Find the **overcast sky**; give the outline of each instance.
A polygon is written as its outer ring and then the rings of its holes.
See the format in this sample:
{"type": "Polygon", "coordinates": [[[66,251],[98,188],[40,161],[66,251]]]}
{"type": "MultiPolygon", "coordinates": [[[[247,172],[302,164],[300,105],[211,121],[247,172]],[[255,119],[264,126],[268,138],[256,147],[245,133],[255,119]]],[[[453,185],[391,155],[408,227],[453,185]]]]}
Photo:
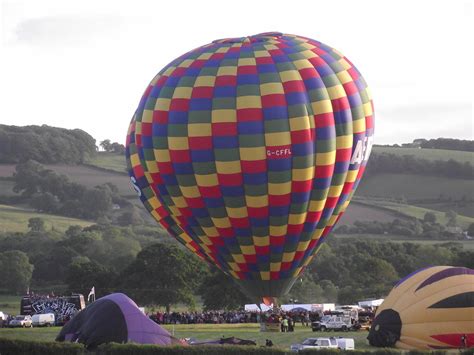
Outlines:
{"type": "Polygon", "coordinates": [[[107,138],[124,143],[129,121],[147,84],[162,67],[184,52],[219,38],[244,36],[269,31],[277,31],[305,36],[321,41],[341,51],[359,68],[371,88],[374,99],[376,118],[375,142],[379,144],[407,142],[419,137],[429,138],[446,137],[473,139],[473,20],[471,0],[425,0],[347,1],[245,0],[233,1],[201,0],[197,1],[37,0],[3,0],[1,10],[1,41],[0,56],[1,72],[0,123],[16,125],[47,124],[53,126],[84,129],[99,141],[107,138]]]}

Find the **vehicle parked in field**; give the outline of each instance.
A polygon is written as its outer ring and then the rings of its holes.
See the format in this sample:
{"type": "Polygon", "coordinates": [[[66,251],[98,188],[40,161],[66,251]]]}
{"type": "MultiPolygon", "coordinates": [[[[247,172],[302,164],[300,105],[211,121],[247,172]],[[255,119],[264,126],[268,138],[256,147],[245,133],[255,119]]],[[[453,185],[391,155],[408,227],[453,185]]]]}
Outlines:
{"type": "Polygon", "coordinates": [[[355,348],[354,338],[336,338],[338,348],[342,350],[354,350],[355,348]]]}
{"type": "Polygon", "coordinates": [[[328,348],[337,349],[338,347],[336,338],[332,337],[328,338],[309,338],[305,339],[302,343],[298,344],[292,344],[290,347],[290,351],[297,352],[298,352],[305,349],[319,349],[328,348]]]}
{"type": "Polygon", "coordinates": [[[29,327],[33,327],[31,316],[27,315],[19,315],[17,316],[9,322],[8,326],[11,327],[22,327],[24,328],[29,327]]]}
{"type": "Polygon", "coordinates": [[[322,317],[319,321],[312,322],[311,326],[313,331],[323,331],[336,330],[343,331],[356,330],[360,328],[360,325],[351,318],[352,317],[342,316],[327,315],[322,317]]]}
{"type": "Polygon", "coordinates": [[[38,327],[45,326],[49,327],[50,326],[54,326],[55,324],[55,315],[52,313],[48,313],[44,314],[36,314],[31,317],[33,326],[38,327]]]}
{"type": "Polygon", "coordinates": [[[0,328],[6,327],[7,323],[7,318],[8,316],[4,313],[0,311],[0,328]]]}

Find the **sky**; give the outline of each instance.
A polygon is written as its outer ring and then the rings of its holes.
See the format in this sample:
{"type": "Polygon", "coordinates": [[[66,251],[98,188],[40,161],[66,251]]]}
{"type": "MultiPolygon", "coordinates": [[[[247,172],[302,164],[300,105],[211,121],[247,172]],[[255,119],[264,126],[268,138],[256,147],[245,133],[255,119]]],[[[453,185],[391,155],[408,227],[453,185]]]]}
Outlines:
{"type": "Polygon", "coordinates": [[[292,0],[187,1],[103,0],[1,0],[0,95],[0,123],[19,126],[44,124],[67,128],[79,128],[88,132],[99,142],[105,139],[124,143],[129,122],[147,84],[160,69],[173,59],[190,50],[220,38],[239,37],[271,31],[295,34],[316,39],[339,50],[355,64],[369,84],[375,104],[375,144],[388,144],[409,142],[416,138],[436,138],[441,137],[473,139],[473,17],[472,0],[348,0],[292,0]]]}

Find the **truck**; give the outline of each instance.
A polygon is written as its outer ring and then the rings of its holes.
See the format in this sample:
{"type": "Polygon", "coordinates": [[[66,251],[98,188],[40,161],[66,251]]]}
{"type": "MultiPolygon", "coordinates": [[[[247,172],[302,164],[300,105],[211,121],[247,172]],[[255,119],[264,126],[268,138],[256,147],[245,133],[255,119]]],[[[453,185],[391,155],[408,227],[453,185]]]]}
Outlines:
{"type": "Polygon", "coordinates": [[[326,337],[324,338],[309,338],[305,339],[302,343],[296,344],[292,344],[290,347],[290,351],[294,352],[298,352],[305,349],[326,349],[324,348],[333,349],[338,349],[337,339],[333,337],[326,337]]]}
{"type": "Polygon", "coordinates": [[[33,326],[38,327],[45,326],[47,327],[56,325],[55,324],[55,314],[51,313],[48,313],[44,314],[36,314],[32,316],[32,322],[33,326]]]}
{"type": "Polygon", "coordinates": [[[12,328],[17,327],[24,327],[22,328],[31,327],[29,328],[33,327],[31,317],[30,315],[17,315],[14,319],[9,322],[8,326],[12,328]]]}
{"type": "Polygon", "coordinates": [[[320,320],[312,322],[311,325],[313,332],[318,331],[325,331],[334,330],[345,331],[356,330],[361,326],[352,318],[347,316],[341,315],[324,315],[320,320]]]}
{"type": "Polygon", "coordinates": [[[354,350],[355,348],[354,339],[352,338],[343,338],[339,337],[341,338],[336,338],[338,349],[345,350],[354,350]]]}

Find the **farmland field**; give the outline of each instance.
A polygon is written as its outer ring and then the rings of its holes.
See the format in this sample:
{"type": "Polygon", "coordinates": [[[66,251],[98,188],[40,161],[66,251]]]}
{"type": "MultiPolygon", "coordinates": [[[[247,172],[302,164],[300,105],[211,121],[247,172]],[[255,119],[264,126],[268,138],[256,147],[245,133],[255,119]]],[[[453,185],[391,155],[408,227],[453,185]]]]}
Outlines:
{"type": "MultiPolygon", "coordinates": [[[[122,173],[97,169],[93,167],[78,165],[45,165],[45,167],[52,170],[59,174],[65,175],[72,181],[86,186],[91,188],[98,185],[110,182],[117,186],[121,195],[126,197],[131,196],[135,197],[137,193],[132,189],[128,175],[124,172],[122,173]]],[[[15,166],[10,164],[2,164],[0,167],[0,177],[8,177],[13,174],[15,166]]],[[[9,181],[2,181],[2,183],[8,183],[12,185],[9,181]]],[[[1,190],[0,194],[4,194],[1,190]]]]}
{"type": "Polygon", "coordinates": [[[375,234],[338,234],[334,237],[342,241],[352,242],[352,240],[368,240],[389,242],[398,243],[410,243],[426,245],[439,245],[449,243],[454,243],[462,248],[463,250],[474,251],[474,240],[456,240],[452,241],[448,240],[435,240],[417,239],[404,236],[388,234],[387,235],[375,234]]]}
{"type": "Polygon", "coordinates": [[[392,154],[400,156],[407,155],[411,155],[417,158],[425,159],[430,160],[441,160],[445,161],[451,159],[452,159],[461,163],[468,162],[474,164],[474,152],[458,151],[454,150],[432,149],[425,148],[421,149],[417,148],[403,148],[381,147],[375,146],[377,147],[373,147],[373,152],[378,153],[385,153],[392,154]]]}
{"type": "Polygon", "coordinates": [[[16,315],[19,313],[20,309],[20,300],[21,296],[7,295],[0,295],[0,311],[10,315],[16,315]]]}
{"type": "Polygon", "coordinates": [[[376,206],[369,206],[365,204],[361,204],[356,202],[357,201],[352,201],[344,214],[338,222],[338,225],[352,224],[356,221],[368,221],[391,222],[393,219],[401,217],[394,211],[387,210],[385,209],[381,209],[376,206]]]}
{"type": "MultiPolygon", "coordinates": [[[[259,332],[259,324],[253,323],[247,324],[220,324],[216,325],[212,324],[184,325],[165,325],[164,327],[177,338],[195,338],[200,341],[205,340],[216,340],[222,337],[229,337],[233,336],[256,341],[258,345],[265,345],[265,339],[271,339],[276,346],[288,349],[291,344],[300,342],[309,337],[318,336],[340,336],[354,338],[356,349],[374,349],[367,344],[366,338],[368,334],[368,331],[350,332],[332,332],[328,333],[312,332],[310,328],[303,327],[299,324],[296,325],[295,332],[283,333],[259,332]]],[[[54,327],[50,328],[16,329],[0,329],[0,338],[28,340],[53,341],[61,329],[60,327],[54,327]]]]}
{"type": "Polygon", "coordinates": [[[119,154],[103,152],[99,152],[98,154],[87,162],[89,164],[101,168],[111,170],[122,173],[126,172],[125,154],[119,154]]]}
{"type": "Polygon", "coordinates": [[[434,199],[443,196],[458,200],[464,197],[468,199],[474,199],[474,180],[460,179],[456,179],[445,177],[408,174],[395,174],[385,173],[371,176],[366,176],[361,182],[356,193],[359,196],[369,196],[395,198],[396,197],[406,197],[407,201],[423,199],[434,199]]]}
{"type": "MultiPolygon", "coordinates": [[[[403,214],[407,216],[414,217],[422,220],[427,212],[431,212],[435,214],[438,223],[445,225],[448,221],[444,212],[434,210],[416,206],[406,204],[374,199],[372,200],[367,200],[368,204],[374,205],[374,210],[378,207],[394,211],[394,212],[403,214]]],[[[458,215],[457,218],[457,222],[460,227],[467,229],[470,224],[474,222],[474,218],[466,216],[458,215]]]]}
{"type": "Polygon", "coordinates": [[[41,217],[45,222],[45,226],[46,230],[50,230],[54,225],[54,229],[60,231],[65,231],[72,225],[88,226],[93,224],[93,222],[72,218],[47,214],[39,213],[32,210],[0,204],[0,232],[28,232],[28,221],[30,218],[41,217]]]}

